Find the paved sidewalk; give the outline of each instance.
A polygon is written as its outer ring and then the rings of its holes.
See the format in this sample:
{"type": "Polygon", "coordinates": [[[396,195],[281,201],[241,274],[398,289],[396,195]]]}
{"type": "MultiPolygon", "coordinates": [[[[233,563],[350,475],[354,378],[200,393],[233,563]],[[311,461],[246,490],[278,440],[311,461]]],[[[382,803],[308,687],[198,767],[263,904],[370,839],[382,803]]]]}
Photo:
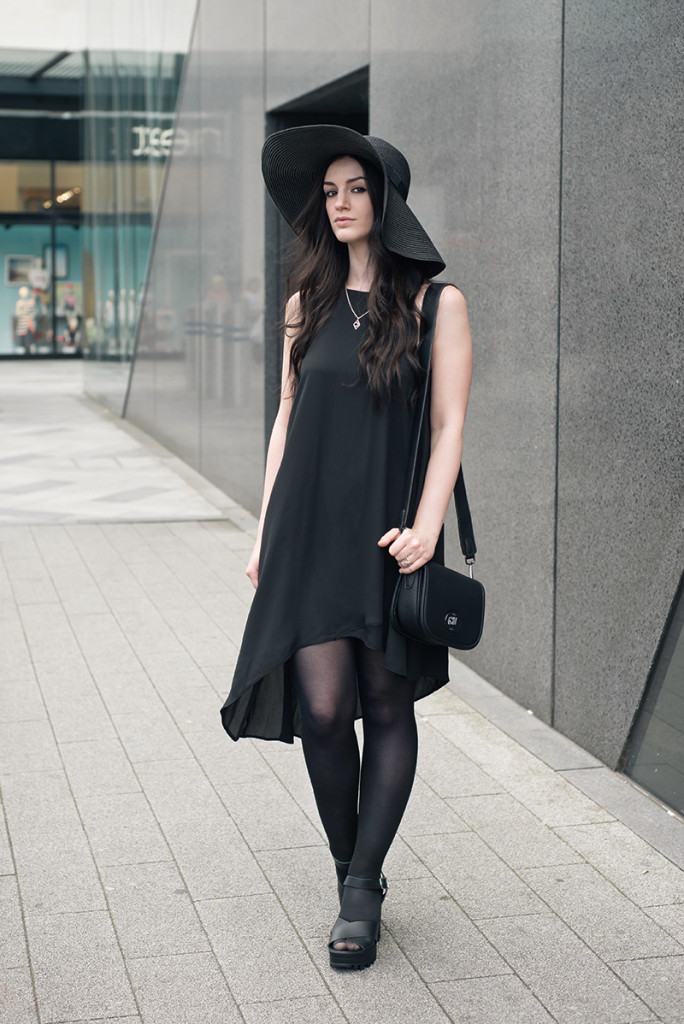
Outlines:
{"type": "MultiPolygon", "coordinates": [[[[418,704],[421,744],[418,776],[407,814],[385,868],[390,882],[378,963],[366,972],[333,972],[327,964],[326,935],[337,913],[334,875],[298,747],[244,740],[234,745],[222,732],[217,712],[228,685],[252,588],[243,571],[254,527],[253,519],[154,444],[77,397],[78,366],[50,371],[50,364],[0,364],[0,503],[5,524],[0,526],[0,782],[5,825],[0,821],[0,1023],[5,1024],[343,1024],[643,1024],[684,1022],[684,824],[654,801],[529,715],[457,662],[451,687],[418,704]],[[31,432],[30,462],[41,467],[33,482],[60,477],[40,439],[53,437],[50,419],[58,405],[63,425],[78,415],[81,438],[105,422],[125,451],[131,440],[173,474],[173,484],[154,508],[155,521],[132,500],[89,502],[93,465],[69,450],[66,429],[58,458],[72,460],[69,487],[25,490],[27,466],[16,447],[7,458],[7,438],[31,432]],[[60,398],[53,403],[38,400],[47,378],[60,398]]],[[[117,492],[99,479],[105,497],[117,492]]]]}

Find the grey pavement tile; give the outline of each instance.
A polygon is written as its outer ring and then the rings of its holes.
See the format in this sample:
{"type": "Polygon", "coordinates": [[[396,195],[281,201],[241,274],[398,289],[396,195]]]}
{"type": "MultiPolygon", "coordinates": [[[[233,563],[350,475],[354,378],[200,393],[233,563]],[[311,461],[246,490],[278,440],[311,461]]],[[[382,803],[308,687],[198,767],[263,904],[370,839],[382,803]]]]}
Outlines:
{"type": "Polygon", "coordinates": [[[4,801],[20,889],[26,913],[95,910],[105,907],[103,893],[88,844],[70,792],[62,772],[17,774],[4,777],[1,781],[4,801]]]}
{"type": "Polygon", "coordinates": [[[70,620],[84,657],[94,674],[100,668],[110,668],[115,664],[119,672],[133,672],[140,668],[139,661],[112,613],[106,613],[73,615],[70,620]]]}
{"type": "Polygon", "coordinates": [[[313,965],[297,933],[274,895],[260,895],[200,902],[197,906],[199,914],[211,940],[213,948],[237,1002],[270,1000],[327,994],[323,981],[313,965]]]}
{"type": "Polygon", "coordinates": [[[53,584],[65,611],[68,616],[92,613],[107,613],[109,609],[100,590],[86,566],[81,564],[61,565],[50,569],[53,584]]]}
{"type": "Polygon", "coordinates": [[[0,876],[0,918],[2,925],[0,932],[0,966],[3,970],[28,966],[28,960],[22,914],[16,877],[12,875],[0,876]]]}
{"type": "Polygon", "coordinates": [[[227,813],[223,808],[223,816],[214,815],[204,820],[199,828],[197,822],[179,822],[165,825],[165,835],[184,878],[190,895],[196,900],[269,893],[270,887],[255,857],[227,813]]]}
{"type": "Polygon", "coordinates": [[[445,982],[431,983],[430,988],[445,1010],[453,1024],[522,1024],[553,1024],[554,1019],[548,1013],[527,986],[516,976],[509,976],[483,978],[477,977],[445,982]]]}
{"type": "MultiPolygon", "coordinates": [[[[300,741],[296,739],[294,744],[262,743],[256,742],[256,748],[263,762],[269,766],[323,837],[323,832],[311,784],[306,767],[300,741]]],[[[232,748],[238,749],[244,745],[243,739],[236,744],[228,740],[231,749],[229,751],[230,758],[228,763],[232,766],[234,762],[234,753],[232,748]]]]}
{"type": "Polygon", "coordinates": [[[337,879],[333,861],[327,846],[312,847],[260,852],[256,857],[268,881],[284,907],[289,918],[302,938],[327,936],[340,911],[337,890],[337,879]]]}
{"type": "Polygon", "coordinates": [[[562,921],[551,915],[538,915],[481,922],[482,930],[520,978],[559,1024],[615,1024],[622,1021],[646,1021],[651,1015],[648,1009],[615,975],[562,921]]]}
{"type": "Polygon", "coordinates": [[[536,915],[546,912],[546,907],[531,889],[473,832],[444,835],[411,837],[407,843],[470,918],[476,919],[517,915],[522,914],[536,915]]]}
{"type": "Polygon", "coordinates": [[[243,1024],[241,1017],[229,988],[213,955],[208,953],[128,959],[128,967],[144,1024],[243,1024]]]}
{"type": "Polygon", "coordinates": [[[429,877],[431,873],[429,869],[423,861],[411,848],[399,833],[392,844],[384,864],[383,870],[392,885],[394,881],[415,879],[429,877]]]}
{"type": "Polygon", "coordinates": [[[609,965],[666,1024],[681,1024],[684,1005],[684,955],[632,960],[613,962],[609,965]]]}
{"type": "Polygon", "coordinates": [[[616,821],[588,826],[557,829],[558,834],[637,905],[643,907],[684,902],[684,872],[620,822],[616,821]]]}
{"type": "Polygon", "coordinates": [[[58,914],[27,919],[30,952],[41,1015],[41,1023],[137,1014],[137,1010],[108,912],[92,913],[58,914]]]}
{"type": "Polygon", "coordinates": [[[35,672],[46,703],[55,708],[62,702],[84,698],[89,698],[98,691],[93,677],[79,651],[75,650],[62,660],[56,659],[54,663],[37,661],[35,672]]]}
{"type": "Polygon", "coordinates": [[[176,724],[165,708],[161,704],[156,710],[143,716],[139,712],[113,715],[113,722],[123,746],[130,760],[135,763],[162,760],[180,760],[186,758],[194,761],[193,755],[176,724]]]}
{"type": "Polygon", "coordinates": [[[46,605],[57,604],[61,601],[50,578],[46,574],[42,579],[32,579],[22,578],[12,579],[12,588],[15,602],[18,606],[35,605],[46,605]]]}
{"type": "Polygon", "coordinates": [[[684,902],[679,904],[656,906],[649,906],[644,908],[646,913],[681,944],[684,946],[684,902]]]}
{"type": "Polygon", "coordinates": [[[470,831],[470,827],[445,800],[440,797],[420,778],[416,778],[409,801],[401,823],[401,833],[406,836],[470,831]]]}
{"type": "Polygon", "coordinates": [[[96,863],[100,866],[123,864],[135,864],[168,860],[170,856],[168,844],[151,810],[145,795],[141,792],[106,795],[79,798],[78,806],[96,863]]]}
{"type": "Polygon", "coordinates": [[[684,953],[684,948],[589,864],[566,864],[562,866],[521,869],[521,874],[528,883],[559,917],[575,931],[603,960],[628,959],[684,953]]]}
{"type": "MultiPolygon", "coordinates": [[[[32,669],[27,668],[24,672],[4,672],[0,667],[0,723],[11,723],[25,721],[33,721],[47,718],[47,713],[41,692],[32,669]]],[[[0,635],[2,635],[2,626],[0,622],[0,635]]]]}
{"type": "Polygon", "coordinates": [[[443,716],[435,716],[418,723],[419,745],[417,776],[425,780],[437,794],[444,798],[497,793],[503,791],[503,786],[484,772],[467,756],[437,730],[434,724],[436,720],[442,722],[443,716]]]}
{"type": "Polygon", "coordinates": [[[533,760],[533,755],[529,755],[515,742],[478,712],[473,711],[469,714],[447,714],[430,716],[429,725],[447,739],[476,765],[489,765],[513,763],[518,759],[533,760]]]}
{"type": "Polygon", "coordinates": [[[394,939],[419,975],[428,983],[455,979],[510,974],[510,968],[444,889],[433,879],[426,878],[394,883],[383,908],[383,921],[394,939]]]}
{"type": "Polygon", "coordinates": [[[38,1024],[38,1016],[31,975],[27,966],[26,968],[0,969],[0,1024],[38,1024]]]}
{"type": "Polygon", "coordinates": [[[77,801],[85,797],[140,791],[140,787],[118,738],[102,738],[97,740],[72,743],[63,743],[60,748],[66,771],[77,801]]]}
{"type": "MultiPolygon", "coordinates": [[[[428,719],[433,715],[466,714],[474,714],[474,709],[457,695],[451,683],[422,698],[416,705],[416,715],[422,719],[428,719]]],[[[453,664],[453,659],[450,663],[450,669],[453,664]]]]}
{"type": "Polygon", "coordinates": [[[139,763],[136,769],[142,787],[163,830],[170,825],[187,822],[199,822],[203,825],[209,820],[223,820],[226,812],[222,802],[197,762],[185,759],[139,763]]]}
{"type": "Polygon", "coordinates": [[[247,784],[217,783],[217,789],[236,824],[253,850],[279,849],[292,847],[317,845],[321,835],[291,797],[287,790],[276,777],[270,778],[258,778],[247,784]]]}
{"type": "Polygon", "coordinates": [[[485,770],[500,782],[504,788],[514,796],[545,824],[554,827],[568,825],[589,824],[611,820],[612,816],[602,807],[584,795],[561,775],[529,754],[525,757],[517,756],[506,763],[485,765],[485,770]]]}
{"type": "Polygon", "coordinates": [[[137,1015],[133,1016],[127,1015],[114,1017],[92,1019],[89,1021],[81,1019],[74,1021],[60,1022],[60,1024],[143,1024],[142,1019],[137,1015]]]}
{"type": "Polygon", "coordinates": [[[593,769],[577,771],[567,771],[562,774],[583,792],[606,808],[612,814],[684,870],[684,821],[674,815],[665,807],[635,785],[625,776],[612,771],[603,765],[593,769]]]}
{"type": "Polygon", "coordinates": [[[173,862],[160,862],[152,864],[105,866],[100,870],[112,918],[125,956],[155,956],[209,951],[209,945],[178,869],[173,862]]]}
{"type": "Polygon", "coordinates": [[[61,761],[50,723],[42,719],[38,720],[0,723],[0,775],[33,771],[40,772],[62,769],[61,761]]]}
{"type": "Polygon", "coordinates": [[[598,760],[569,739],[553,729],[452,656],[450,660],[450,687],[470,708],[478,711],[489,721],[548,765],[556,770],[587,767],[599,764],[598,760]]]}
{"type": "Polygon", "coordinates": [[[315,938],[307,941],[310,953],[349,1024],[417,1024],[449,1024],[449,1018],[422,979],[411,966],[389,932],[383,930],[375,964],[369,969],[358,971],[330,968],[327,939],[315,938]]]}
{"type": "Polygon", "coordinates": [[[85,693],[78,697],[65,697],[58,700],[54,694],[48,694],[47,701],[50,720],[59,744],[66,743],[99,740],[103,738],[115,739],[115,731],[106,708],[101,697],[93,688],[93,692],[85,693]]]}
{"type": "Polygon", "coordinates": [[[246,1024],[346,1024],[346,1018],[331,996],[315,996],[301,999],[296,998],[257,1003],[242,1003],[240,1008],[246,1024]]]}
{"type": "Polygon", "coordinates": [[[447,800],[467,826],[474,831],[512,868],[559,864],[581,861],[581,856],[557,836],[553,830],[544,825],[515,799],[509,793],[447,800]]]}
{"type": "Polygon", "coordinates": [[[0,792],[0,876],[14,874],[15,868],[9,842],[9,838],[5,818],[5,813],[1,798],[1,790],[0,792]]]}
{"type": "Polygon", "coordinates": [[[120,672],[116,671],[100,672],[96,674],[97,685],[106,706],[110,714],[135,714],[146,716],[153,713],[163,706],[160,697],[147,674],[141,667],[134,672],[120,672]]]}

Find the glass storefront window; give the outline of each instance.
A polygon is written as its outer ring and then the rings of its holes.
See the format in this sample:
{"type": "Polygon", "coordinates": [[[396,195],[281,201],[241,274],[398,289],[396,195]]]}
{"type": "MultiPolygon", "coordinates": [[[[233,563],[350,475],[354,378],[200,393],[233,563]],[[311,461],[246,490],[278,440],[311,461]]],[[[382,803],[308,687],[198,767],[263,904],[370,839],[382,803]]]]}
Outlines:
{"type": "Polygon", "coordinates": [[[51,166],[49,161],[0,161],[0,213],[43,213],[46,203],[50,204],[52,196],[51,189],[51,166]]]}

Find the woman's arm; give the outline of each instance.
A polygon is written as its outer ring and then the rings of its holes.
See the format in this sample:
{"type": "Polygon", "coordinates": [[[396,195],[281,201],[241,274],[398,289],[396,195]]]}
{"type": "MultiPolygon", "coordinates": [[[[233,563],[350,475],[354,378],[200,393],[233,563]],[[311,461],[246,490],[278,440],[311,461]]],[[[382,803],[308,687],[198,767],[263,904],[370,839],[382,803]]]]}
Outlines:
{"type": "Polygon", "coordinates": [[[398,561],[400,573],[411,573],[431,559],[443,524],[460,466],[463,443],[463,431],[472,374],[472,345],[465,300],[461,292],[453,286],[447,286],[440,296],[432,353],[430,422],[431,428],[431,451],[422,493],[413,526],[401,532],[396,528],[387,532],[379,541],[380,546],[388,546],[389,553],[398,561]],[[402,564],[405,558],[410,558],[410,565],[402,564]]]}
{"type": "MultiPolygon", "coordinates": [[[[290,350],[293,339],[292,332],[286,329],[285,333],[282,365],[280,403],[270,438],[267,454],[262,503],[255,545],[245,571],[256,590],[258,584],[258,568],[264,519],[275,480],[282,460],[293,397],[292,379],[290,359],[290,350]]],[[[296,322],[299,314],[299,298],[297,293],[288,300],[286,311],[286,323],[296,322]]]]}

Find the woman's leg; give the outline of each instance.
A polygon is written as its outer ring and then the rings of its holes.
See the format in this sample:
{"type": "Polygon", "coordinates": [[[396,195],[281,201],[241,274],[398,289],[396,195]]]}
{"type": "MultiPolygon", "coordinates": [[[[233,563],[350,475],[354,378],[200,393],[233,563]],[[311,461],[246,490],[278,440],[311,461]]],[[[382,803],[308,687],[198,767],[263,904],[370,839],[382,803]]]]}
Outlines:
{"type": "Polygon", "coordinates": [[[302,741],[304,754],[318,809],[333,855],[341,861],[350,861],[356,842],[359,777],[359,751],[354,726],[357,695],[354,641],[345,638],[301,649],[293,656],[298,698],[302,716],[302,741]]]}
{"type": "MultiPolygon", "coordinates": [[[[415,683],[390,671],[384,665],[384,653],[370,650],[359,639],[354,644],[359,693],[363,714],[364,743],[361,775],[357,835],[349,875],[365,878],[378,878],[386,855],[395,836],[409,798],[415,775],[417,756],[417,733],[414,709],[415,683]]],[[[344,893],[341,915],[345,920],[375,920],[380,916],[380,894],[374,891],[347,888],[344,893]]]]}

